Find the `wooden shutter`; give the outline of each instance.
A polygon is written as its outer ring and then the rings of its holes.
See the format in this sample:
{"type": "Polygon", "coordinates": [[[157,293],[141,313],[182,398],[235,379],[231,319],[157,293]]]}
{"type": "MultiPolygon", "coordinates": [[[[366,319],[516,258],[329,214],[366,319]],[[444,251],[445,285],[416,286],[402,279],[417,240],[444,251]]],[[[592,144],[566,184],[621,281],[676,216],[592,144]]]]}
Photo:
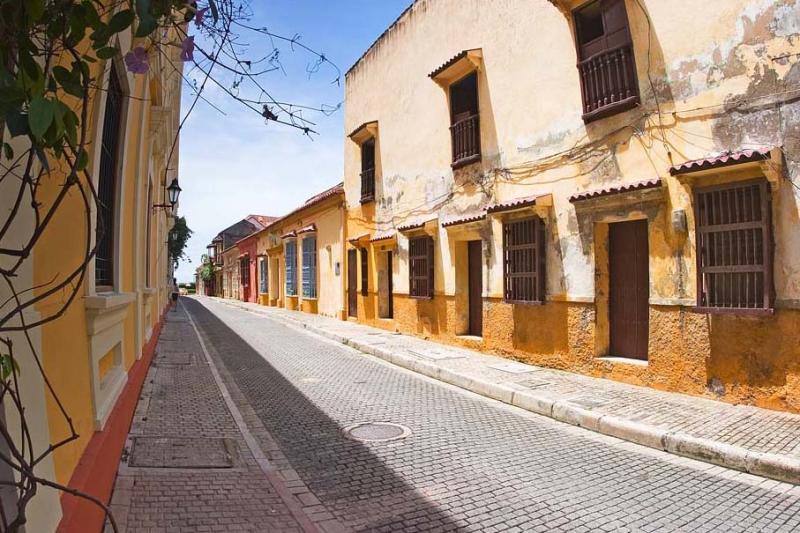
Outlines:
{"type": "Polygon", "coordinates": [[[505,223],[503,229],[504,299],[510,302],[544,302],[546,276],[545,273],[546,255],[545,225],[538,216],[526,219],[505,223]]]}
{"type": "Polygon", "coordinates": [[[267,284],[268,276],[268,265],[267,258],[262,256],[259,259],[260,292],[263,294],[268,294],[268,282],[267,284]]]}
{"type": "Polygon", "coordinates": [[[366,248],[362,248],[360,254],[361,252],[361,292],[362,296],[368,296],[368,281],[369,277],[368,258],[368,251],[366,248]]]}
{"type": "Polygon", "coordinates": [[[698,308],[736,310],[772,309],[774,297],[772,271],[772,260],[773,252],[771,214],[771,199],[769,186],[765,179],[698,189],[695,192],[695,213],[697,233],[697,270],[698,308]]]}
{"type": "Polygon", "coordinates": [[[418,298],[432,298],[434,294],[434,247],[433,238],[428,236],[423,236],[410,239],[409,244],[409,256],[410,296],[418,298]]]}
{"type": "Polygon", "coordinates": [[[109,86],[107,90],[101,142],[101,153],[99,171],[96,231],[95,279],[97,286],[113,287],[115,266],[114,261],[114,227],[116,207],[116,193],[119,169],[119,142],[121,134],[123,94],[115,66],[112,64],[109,75],[109,86]]]}
{"type": "Polygon", "coordinates": [[[361,202],[364,203],[374,200],[375,196],[375,139],[373,138],[364,142],[361,146],[361,202]]]}
{"type": "Polygon", "coordinates": [[[297,279],[296,267],[297,263],[296,248],[296,241],[292,240],[286,241],[285,250],[285,256],[286,294],[289,296],[295,296],[297,293],[297,279]]]}
{"type": "Polygon", "coordinates": [[[316,237],[307,237],[302,240],[303,264],[302,268],[303,286],[303,296],[306,298],[316,298],[316,237]]]}

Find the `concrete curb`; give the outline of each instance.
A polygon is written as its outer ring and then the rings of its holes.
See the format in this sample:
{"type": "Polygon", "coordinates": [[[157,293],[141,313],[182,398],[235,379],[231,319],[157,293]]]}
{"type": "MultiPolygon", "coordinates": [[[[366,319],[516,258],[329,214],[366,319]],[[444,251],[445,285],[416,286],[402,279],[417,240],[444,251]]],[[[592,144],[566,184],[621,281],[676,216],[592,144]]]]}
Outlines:
{"type": "Polygon", "coordinates": [[[575,426],[651,448],[763,477],[800,485],[800,460],[792,457],[769,453],[758,452],[745,448],[662,428],[607,414],[601,414],[577,405],[550,393],[517,390],[506,385],[485,380],[438,366],[434,363],[392,352],[386,348],[351,339],[346,336],[329,332],[322,328],[282,316],[249,308],[227,300],[217,300],[239,308],[264,315],[288,325],[302,328],[321,336],[398,366],[478,394],[575,426]]]}

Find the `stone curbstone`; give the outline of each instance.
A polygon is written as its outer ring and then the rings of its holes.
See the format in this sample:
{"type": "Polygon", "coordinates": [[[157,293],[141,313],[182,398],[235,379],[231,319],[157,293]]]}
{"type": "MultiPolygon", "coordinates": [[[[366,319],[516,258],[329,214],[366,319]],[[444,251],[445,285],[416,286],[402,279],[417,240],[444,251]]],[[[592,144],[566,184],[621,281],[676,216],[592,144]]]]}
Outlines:
{"type": "Polygon", "coordinates": [[[600,420],[604,415],[580,407],[565,400],[554,402],[551,418],[573,425],[599,432],[599,426],[600,420]]]}
{"type": "Polygon", "coordinates": [[[512,405],[538,414],[552,418],[554,404],[556,400],[550,397],[525,391],[515,391],[512,401],[512,405]]]}
{"type": "Polygon", "coordinates": [[[665,438],[668,433],[666,430],[653,426],[648,425],[635,421],[621,418],[611,415],[606,415],[600,420],[597,431],[603,434],[652,448],[661,450],[665,450],[665,438]]]}
{"type": "Polygon", "coordinates": [[[671,453],[688,457],[741,471],[747,471],[747,459],[748,451],[744,448],[702,438],[695,437],[681,432],[670,432],[664,436],[664,450],[671,453]]]}
{"type": "Polygon", "coordinates": [[[763,453],[753,452],[748,454],[747,469],[749,473],[798,485],[800,485],[800,460],[791,457],[768,453],[763,453]]]}

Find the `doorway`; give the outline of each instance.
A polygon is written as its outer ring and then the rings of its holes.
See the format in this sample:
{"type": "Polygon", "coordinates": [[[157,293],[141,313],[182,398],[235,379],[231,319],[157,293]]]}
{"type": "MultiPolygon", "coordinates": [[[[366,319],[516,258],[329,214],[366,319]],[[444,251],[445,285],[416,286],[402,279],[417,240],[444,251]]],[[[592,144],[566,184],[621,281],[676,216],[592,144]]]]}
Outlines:
{"type": "Polygon", "coordinates": [[[609,303],[610,355],[647,361],[648,355],[649,302],[649,265],[648,226],[647,219],[609,224],[609,303]]]}
{"type": "Polygon", "coordinates": [[[358,265],[357,250],[353,249],[348,250],[347,279],[348,303],[348,316],[350,317],[357,318],[357,271],[358,265]]]}
{"type": "Polygon", "coordinates": [[[392,251],[386,251],[383,255],[381,264],[378,273],[379,313],[379,317],[385,319],[389,319],[393,318],[393,286],[392,273],[393,255],[392,251]]]}
{"type": "Polygon", "coordinates": [[[469,335],[482,337],[482,305],[483,301],[482,294],[482,240],[468,241],[468,285],[469,335]]]}

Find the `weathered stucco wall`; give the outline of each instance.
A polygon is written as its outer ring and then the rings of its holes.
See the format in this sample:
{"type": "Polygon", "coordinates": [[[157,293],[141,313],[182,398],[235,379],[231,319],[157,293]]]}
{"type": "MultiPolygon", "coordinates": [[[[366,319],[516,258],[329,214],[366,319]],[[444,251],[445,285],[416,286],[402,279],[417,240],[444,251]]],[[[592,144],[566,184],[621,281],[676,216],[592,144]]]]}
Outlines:
{"type": "MultiPolygon", "coordinates": [[[[402,297],[408,294],[408,239],[398,233],[393,273],[395,319],[378,321],[376,289],[380,254],[370,252],[370,297],[359,296],[359,320],[462,343],[464,315],[459,243],[469,239],[483,239],[484,338],[478,346],[535,362],[667,389],[797,411],[800,343],[785,340],[800,319],[800,106],[796,94],[800,74],[800,3],[796,0],[626,1],[641,97],[638,107],[586,124],[581,120],[581,95],[570,9],[583,2],[564,0],[417,0],[346,75],[345,132],[376,120],[376,201],[360,205],[360,148],[354,141],[345,142],[345,187],[348,210],[348,235],[392,231],[404,224],[439,217],[430,230],[436,241],[434,302],[421,302],[402,297]],[[778,146],[783,160],[782,176],[772,191],[775,262],[776,315],[758,318],[724,317],[690,313],[697,294],[692,190],[696,182],[670,177],[670,166],[725,151],[778,146]],[[609,222],[648,219],[650,320],[649,363],[645,366],[597,360],[608,351],[607,269],[603,264],[609,222]],[[552,194],[552,207],[536,210],[547,225],[547,304],[535,308],[502,303],[501,219],[493,217],[458,231],[443,229],[440,222],[479,211],[492,204],[537,194],[552,194]],[[452,171],[448,93],[427,75],[461,51],[478,48],[482,54],[478,82],[482,162],[452,171]],[[568,199],[575,193],[642,181],[660,177],[664,186],[657,195],[628,195],[618,203],[608,202],[577,209],[568,199]],[[686,213],[688,232],[672,229],[673,212],[686,213]]],[[[759,168],[702,177],[702,184],[758,176],[759,168]]]]}

